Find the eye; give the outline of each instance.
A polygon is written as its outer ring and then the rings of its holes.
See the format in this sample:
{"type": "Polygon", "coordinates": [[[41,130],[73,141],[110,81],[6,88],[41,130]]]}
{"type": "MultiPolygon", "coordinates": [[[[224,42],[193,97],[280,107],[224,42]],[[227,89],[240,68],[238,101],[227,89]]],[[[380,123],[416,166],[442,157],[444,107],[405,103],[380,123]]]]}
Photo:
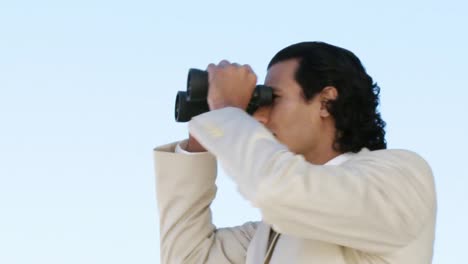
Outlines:
{"type": "Polygon", "coordinates": [[[279,101],[277,100],[280,98],[282,97],[276,94],[273,94],[273,102],[279,101]]]}

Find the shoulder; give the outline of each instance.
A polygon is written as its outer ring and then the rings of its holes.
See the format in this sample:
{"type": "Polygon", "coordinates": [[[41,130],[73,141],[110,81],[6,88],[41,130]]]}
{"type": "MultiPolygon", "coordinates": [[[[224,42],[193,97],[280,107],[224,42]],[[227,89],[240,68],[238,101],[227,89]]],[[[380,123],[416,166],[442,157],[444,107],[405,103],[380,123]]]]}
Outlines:
{"type": "Polygon", "coordinates": [[[359,153],[354,154],[353,157],[348,161],[351,163],[374,164],[372,165],[395,168],[395,169],[402,170],[413,172],[421,173],[432,176],[432,170],[428,162],[419,154],[413,151],[402,149],[387,149],[370,151],[366,149],[362,149],[359,153]]]}
{"type": "Polygon", "coordinates": [[[406,163],[417,163],[420,165],[424,165],[429,166],[426,160],[419,154],[415,152],[410,150],[400,149],[387,149],[375,150],[371,151],[367,149],[364,149],[359,152],[353,155],[352,160],[369,160],[390,161],[388,162],[396,161],[400,162],[404,161],[406,163]]]}
{"type": "Polygon", "coordinates": [[[355,154],[347,162],[343,163],[343,169],[353,171],[360,175],[372,180],[375,183],[385,183],[386,188],[394,187],[398,193],[405,192],[417,193],[421,197],[429,203],[436,204],[435,183],[434,175],[431,168],[427,161],[420,155],[412,151],[401,149],[386,149],[373,151],[365,150],[355,154]]]}

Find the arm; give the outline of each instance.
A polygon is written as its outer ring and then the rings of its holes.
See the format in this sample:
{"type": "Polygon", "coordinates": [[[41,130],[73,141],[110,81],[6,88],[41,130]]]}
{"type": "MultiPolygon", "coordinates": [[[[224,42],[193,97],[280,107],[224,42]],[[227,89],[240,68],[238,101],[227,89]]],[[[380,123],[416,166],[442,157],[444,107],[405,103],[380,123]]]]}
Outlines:
{"type": "Polygon", "coordinates": [[[310,164],[301,156],[289,152],[287,147],[277,142],[268,130],[240,109],[228,107],[195,117],[189,124],[191,133],[199,140],[202,145],[216,156],[229,176],[236,182],[242,195],[261,210],[263,218],[279,232],[308,239],[314,239],[345,246],[368,252],[380,253],[393,251],[408,244],[419,235],[425,224],[435,216],[435,193],[431,170],[423,160],[413,153],[405,151],[378,151],[361,154],[340,166],[322,166],[310,164]]]}
{"type": "Polygon", "coordinates": [[[215,196],[216,190],[215,182],[216,174],[216,161],[213,155],[207,152],[199,153],[191,155],[178,153],[174,153],[177,143],[155,148],[154,155],[158,203],[160,222],[161,263],[244,263],[247,248],[256,228],[256,223],[247,223],[240,227],[216,229],[211,220],[211,212],[209,207],[215,196]]]}

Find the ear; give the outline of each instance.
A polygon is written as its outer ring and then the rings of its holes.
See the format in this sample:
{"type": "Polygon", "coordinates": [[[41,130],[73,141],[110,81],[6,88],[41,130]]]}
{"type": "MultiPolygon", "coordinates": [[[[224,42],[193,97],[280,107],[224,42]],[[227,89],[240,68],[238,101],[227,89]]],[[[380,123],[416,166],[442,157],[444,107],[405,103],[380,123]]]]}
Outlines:
{"type": "Polygon", "coordinates": [[[332,101],[336,99],[338,95],[338,93],[337,89],[333,86],[325,86],[327,87],[323,88],[319,95],[321,103],[320,114],[321,117],[328,117],[331,115],[328,110],[327,106],[330,100],[331,101],[332,101]]]}

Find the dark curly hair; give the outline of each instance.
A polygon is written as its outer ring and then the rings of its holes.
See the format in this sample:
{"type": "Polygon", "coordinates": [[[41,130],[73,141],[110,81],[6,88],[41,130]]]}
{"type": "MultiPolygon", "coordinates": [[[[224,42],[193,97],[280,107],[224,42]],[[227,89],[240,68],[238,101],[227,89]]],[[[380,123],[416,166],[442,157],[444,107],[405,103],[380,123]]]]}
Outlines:
{"type": "Polygon", "coordinates": [[[345,49],[322,42],[302,42],[287,47],[277,53],[269,63],[268,68],[279,62],[291,59],[299,59],[299,66],[295,74],[295,79],[301,87],[306,100],[310,100],[327,86],[332,86],[337,89],[338,95],[336,99],[327,103],[327,108],[334,118],[336,130],[334,149],[341,152],[358,152],[364,147],[371,150],[386,149],[385,124],[378,110],[380,88],[366,72],[359,59],[351,52],[345,49]]]}

